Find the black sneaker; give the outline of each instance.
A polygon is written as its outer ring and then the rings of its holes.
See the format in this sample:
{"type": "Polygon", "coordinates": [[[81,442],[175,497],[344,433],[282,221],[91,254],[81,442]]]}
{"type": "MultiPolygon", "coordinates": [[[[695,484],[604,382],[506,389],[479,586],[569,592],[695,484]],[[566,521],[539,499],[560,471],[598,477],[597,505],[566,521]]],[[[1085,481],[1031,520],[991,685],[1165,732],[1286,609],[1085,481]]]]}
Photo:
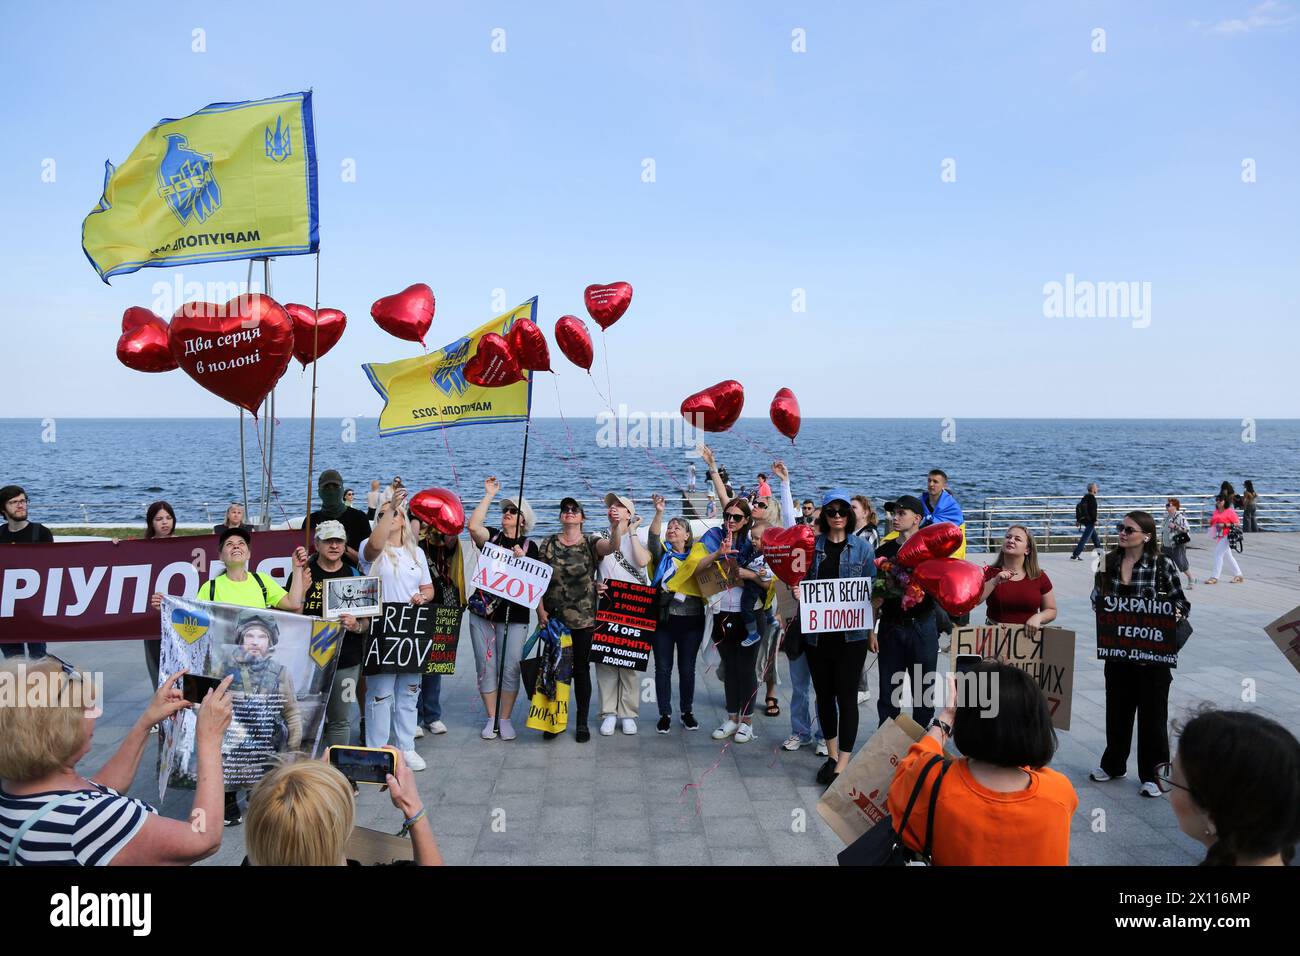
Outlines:
{"type": "Polygon", "coordinates": [[[691,712],[685,712],[681,714],[681,722],[684,728],[691,731],[695,731],[699,729],[699,723],[691,712]]]}
{"type": "Polygon", "coordinates": [[[242,819],[237,799],[234,794],[228,794],[225,805],[224,822],[224,827],[232,827],[241,825],[242,819]]]}
{"type": "Polygon", "coordinates": [[[835,770],[837,762],[836,758],[828,758],[816,774],[816,782],[822,785],[826,786],[833,782],[837,774],[835,770]]]}
{"type": "Polygon", "coordinates": [[[667,715],[663,715],[658,720],[656,727],[657,733],[666,735],[670,732],[671,722],[671,718],[667,715]]]}
{"type": "Polygon", "coordinates": [[[549,741],[553,740],[559,736],[557,732],[544,731],[543,734],[544,740],[549,741]]]}
{"type": "Polygon", "coordinates": [[[578,725],[576,729],[576,739],[578,743],[584,743],[589,741],[591,736],[588,726],[584,724],[585,725],[578,725]]]}

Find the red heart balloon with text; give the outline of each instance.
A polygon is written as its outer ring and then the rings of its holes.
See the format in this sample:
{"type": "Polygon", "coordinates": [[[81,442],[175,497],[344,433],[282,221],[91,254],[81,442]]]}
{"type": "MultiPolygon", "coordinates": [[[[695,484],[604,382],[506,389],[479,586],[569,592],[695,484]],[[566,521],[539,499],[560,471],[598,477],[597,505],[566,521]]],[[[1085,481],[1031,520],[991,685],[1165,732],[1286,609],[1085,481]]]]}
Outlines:
{"type": "Polygon", "coordinates": [[[344,312],[326,307],[318,312],[307,306],[295,303],[290,303],[283,306],[293,321],[294,331],[294,356],[304,367],[312,363],[314,350],[316,358],[324,357],[340,339],[345,329],[347,318],[344,312]]]}
{"type": "Polygon", "coordinates": [[[459,497],[452,491],[440,488],[430,488],[418,492],[408,503],[408,512],[442,534],[459,534],[465,527],[465,515],[463,505],[459,497]]]}
{"type": "Polygon", "coordinates": [[[983,569],[969,561],[948,557],[930,559],[919,564],[912,572],[912,580],[939,603],[951,616],[958,617],[968,612],[980,603],[984,584],[983,569]]]}
{"type": "Polygon", "coordinates": [[[543,333],[536,323],[528,319],[519,319],[510,328],[508,340],[512,352],[521,368],[536,371],[551,371],[548,345],[543,333]]]}
{"type": "Polygon", "coordinates": [[[592,284],[584,290],[584,300],[589,314],[602,329],[607,329],[623,316],[630,305],[633,292],[632,286],[625,282],[617,282],[606,285],[592,284]]]}
{"type": "Polygon", "coordinates": [[[431,288],[423,283],[417,283],[396,294],[380,298],[372,304],[371,315],[380,328],[398,338],[424,344],[424,338],[430,327],[435,310],[435,299],[431,288]]]}
{"type": "Polygon", "coordinates": [[[727,380],[687,397],[681,404],[680,413],[690,424],[707,432],[720,432],[728,430],[739,419],[744,403],[744,392],[742,384],[734,380],[727,380]]]}
{"type": "Polygon", "coordinates": [[[787,528],[768,528],[760,535],[764,559],[779,579],[792,587],[797,587],[811,568],[815,548],[816,532],[811,525],[802,524],[787,528]]]}
{"type": "Polygon", "coordinates": [[[557,321],[555,331],[556,341],[563,354],[575,365],[589,371],[592,364],[594,355],[591,337],[584,323],[575,316],[565,315],[557,321]]]}
{"type": "Polygon", "coordinates": [[[793,392],[788,388],[782,388],[775,395],[770,406],[770,417],[775,427],[793,442],[801,428],[801,415],[798,402],[793,392]]]}
{"type": "Polygon", "coordinates": [[[179,367],[170,349],[168,323],[150,310],[142,307],[131,307],[125,310],[122,319],[122,333],[116,347],[117,358],[125,366],[136,371],[154,373],[170,371],[179,367]]]}
{"type": "Polygon", "coordinates": [[[523,373],[506,340],[497,333],[486,333],[480,340],[477,351],[464,366],[463,374],[468,381],[479,386],[493,388],[513,384],[523,379],[523,373]]]}
{"type": "Polygon", "coordinates": [[[899,550],[896,560],[905,567],[916,568],[923,562],[928,560],[949,557],[961,547],[963,536],[961,528],[949,521],[922,527],[910,537],[899,550]]]}
{"type": "Polygon", "coordinates": [[[203,387],[222,398],[256,414],[256,410],[286,370],[292,355],[294,339],[293,321],[282,306],[264,294],[254,293],[237,297],[222,305],[205,302],[188,303],[175,313],[170,322],[169,341],[171,353],[181,368],[203,387]]]}

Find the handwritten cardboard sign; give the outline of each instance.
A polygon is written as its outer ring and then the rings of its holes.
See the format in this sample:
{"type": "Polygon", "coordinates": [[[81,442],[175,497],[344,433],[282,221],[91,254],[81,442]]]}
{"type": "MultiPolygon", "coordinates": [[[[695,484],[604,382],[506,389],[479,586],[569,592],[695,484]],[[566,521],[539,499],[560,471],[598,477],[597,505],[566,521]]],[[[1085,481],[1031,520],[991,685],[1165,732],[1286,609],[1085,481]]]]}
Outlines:
{"type": "Polygon", "coordinates": [[[957,627],[953,633],[952,652],[954,656],[970,654],[997,659],[1025,671],[1036,682],[1047,698],[1052,717],[1053,726],[1060,730],[1070,730],[1072,703],[1076,636],[1074,632],[1058,628],[1042,628],[1032,638],[1024,626],[995,625],[957,627]]]}
{"type": "Polygon", "coordinates": [[[1300,672],[1300,607],[1297,607],[1273,622],[1266,626],[1265,630],[1290,663],[1296,670],[1300,672]]]}
{"type": "Polygon", "coordinates": [[[1133,662],[1160,664],[1176,667],[1177,662],[1175,635],[1177,620],[1175,603],[1171,600],[1159,597],[1142,597],[1128,593],[1122,585],[1117,593],[1101,595],[1096,603],[1097,657],[1102,660],[1125,660],[1133,662]]]}
{"type": "Polygon", "coordinates": [[[430,636],[432,643],[423,673],[449,675],[454,673],[463,612],[463,607],[432,605],[433,619],[430,636]]]}
{"type": "Polygon", "coordinates": [[[384,602],[382,615],[376,620],[366,644],[362,671],[367,674],[386,673],[410,674],[423,672],[434,644],[433,630],[436,607],[429,604],[417,605],[384,602]]]}

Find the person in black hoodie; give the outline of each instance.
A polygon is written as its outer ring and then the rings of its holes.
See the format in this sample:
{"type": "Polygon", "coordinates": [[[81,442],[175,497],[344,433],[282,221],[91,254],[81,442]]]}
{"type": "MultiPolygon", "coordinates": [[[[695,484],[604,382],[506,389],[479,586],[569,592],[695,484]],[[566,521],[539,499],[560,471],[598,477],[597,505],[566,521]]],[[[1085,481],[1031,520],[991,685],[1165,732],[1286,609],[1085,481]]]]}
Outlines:
{"type": "MultiPolygon", "coordinates": [[[[0,524],[0,544],[53,543],[53,536],[49,529],[39,523],[27,521],[28,501],[26,492],[20,485],[11,485],[0,488],[0,506],[3,510],[4,523],[0,524]]],[[[32,659],[45,657],[47,644],[34,642],[29,644],[18,643],[0,644],[0,650],[5,658],[23,655],[25,651],[32,659]]]]}
{"type": "Polygon", "coordinates": [[[1088,485],[1087,491],[1076,507],[1076,524],[1082,528],[1082,533],[1071,556],[1071,560],[1082,560],[1080,556],[1090,537],[1095,548],[1101,550],[1102,544],[1095,530],[1098,518],[1098,508],[1096,494],[1100,487],[1095,482],[1088,485]]]}

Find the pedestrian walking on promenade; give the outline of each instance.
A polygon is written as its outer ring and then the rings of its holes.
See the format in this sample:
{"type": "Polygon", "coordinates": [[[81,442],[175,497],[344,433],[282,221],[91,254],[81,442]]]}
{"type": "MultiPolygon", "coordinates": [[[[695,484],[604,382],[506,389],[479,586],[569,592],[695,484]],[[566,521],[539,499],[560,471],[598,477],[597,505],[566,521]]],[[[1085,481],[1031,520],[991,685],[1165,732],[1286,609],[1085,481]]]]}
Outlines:
{"type": "Polygon", "coordinates": [[[1075,515],[1076,525],[1082,529],[1080,537],[1071,556],[1071,560],[1081,560],[1081,555],[1089,539],[1097,550],[1102,549],[1102,544],[1095,530],[1098,518],[1098,507],[1096,494],[1099,489],[1098,484],[1094,482],[1088,485],[1086,492],[1077,505],[1075,515]]]}

